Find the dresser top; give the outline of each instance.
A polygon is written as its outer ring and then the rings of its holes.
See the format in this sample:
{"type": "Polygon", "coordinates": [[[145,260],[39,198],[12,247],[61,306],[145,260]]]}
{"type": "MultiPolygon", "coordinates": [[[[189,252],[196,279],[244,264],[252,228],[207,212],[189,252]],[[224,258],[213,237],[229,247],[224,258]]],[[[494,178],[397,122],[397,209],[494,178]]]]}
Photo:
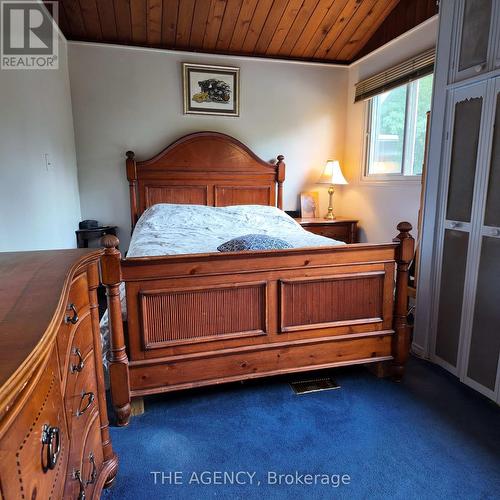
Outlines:
{"type": "Polygon", "coordinates": [[[16,379],[13,383],[17,384],[22,382],[23,375],[29,372],[31,364],[36,364],[36,358],[43,353],[56,333],[64,313],[72,277],[80,267],[98,258],[102,251],[98,249],[65,250],[0,253],[0,396],[5,390],[4,384],[12,378],[16,379]]]}

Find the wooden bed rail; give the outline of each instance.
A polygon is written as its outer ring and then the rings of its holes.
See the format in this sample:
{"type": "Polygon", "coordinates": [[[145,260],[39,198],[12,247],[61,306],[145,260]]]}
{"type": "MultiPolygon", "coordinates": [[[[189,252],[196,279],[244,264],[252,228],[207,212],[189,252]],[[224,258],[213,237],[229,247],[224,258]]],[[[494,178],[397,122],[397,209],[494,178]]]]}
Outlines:
{"type": "Polygon", "coordinates": [[[117,238],[111,234],[103,237],[104,254],[101,259],[101,277],[107,290],[110,336],[109,366],[112,402],[119,426],[128,425],[131,409],[131,397],[263,376],[353,364],[369,364],[380,367],[377,374],[401,379],[409,353],[410,332],[407,322],[408,269],[413,257],[414,240],[410,234],[412,227],[407,221],[397,225],[399,233],[391,244],[357,244],[333,247],[304,248],[262,252],[217,253],[134,258],[121,260],[117,238]],[[125,341],[120,300],[120,283],[127,282],[128,335],[125,341]],[[233,310],[237,326],[230,323],[233,310]]]}

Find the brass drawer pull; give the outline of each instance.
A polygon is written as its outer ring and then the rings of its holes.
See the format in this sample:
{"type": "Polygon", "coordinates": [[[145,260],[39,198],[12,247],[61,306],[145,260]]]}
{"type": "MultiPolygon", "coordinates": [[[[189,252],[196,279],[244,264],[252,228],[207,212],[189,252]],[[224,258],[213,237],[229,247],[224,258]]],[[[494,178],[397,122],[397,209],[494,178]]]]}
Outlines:
{"type": "Polygon", "coordinates": [[[77,418],[78,417],[82,415],[86,412],[93,402],[95,398],[95,396],[93,392],[83,392],[81,396],[81,398],[78,409],[76,413],[77,418]],[[86,404],[82,409],[82,403],[86,400],[84,399],[88,399],[86,404]]]}
{"type": "Polygon", "coordinates": [[[93,466],[88,479],[84,481],[82,477],[82,471],[79,469],[73,470],[73,478],[79,481],[79,494],[77,498],[79,500],[85,500],[86,496],[85,490],[87,485],[94,484],[97,474],[97,468],[93,452],[89,452],[89,463],[93,466]]]}
{"type": "Polygon", "coordinates": [[[81,351],[80,352],[79,348],[74,348],[73,350],[73,354],[77,356],[79,360],[78,364],[76,365],[71,365],[71,373],[80,372],[82,371],[85,365],[84,362],[81,351]]]}
{"type": "Polygon", "coordinates": [[[47,447],[47,463],[42,465],[44,472],[54,469],[56,466],[60,451],[60,431],[58,427],[52,427],[46,423],[42,429],[42,461],[43,459],[43,451],[46,445],[47,447]]]}
{"type": "Polygon", "coordinates": [[[94,454],[90,451],[89,458],[89,462],[92,466],[92,469],[89,478],[86,482],[87,485],[92,484],[94,483],[97,476],[97,466],[96,466],[94,454]]]}
{"type": "Polygon", "coordinates": [[[65,321],[67,323],[75,324],[77,323],[79,319],[77,310],[75,304],[71,303],[70,303],[67,308],[68,311],[72,311],[72,316],[67,315],[65,321]]]}
{"type": "Polygon", "coordinates": [[[73,471],[73,478],[79,481],[79,494],[77,498],[79,500],[85,500],[86,496],[85,491],[85,486],[86,486],[82,479],[82,475],[80,470],[78,469],[73,471]]]}

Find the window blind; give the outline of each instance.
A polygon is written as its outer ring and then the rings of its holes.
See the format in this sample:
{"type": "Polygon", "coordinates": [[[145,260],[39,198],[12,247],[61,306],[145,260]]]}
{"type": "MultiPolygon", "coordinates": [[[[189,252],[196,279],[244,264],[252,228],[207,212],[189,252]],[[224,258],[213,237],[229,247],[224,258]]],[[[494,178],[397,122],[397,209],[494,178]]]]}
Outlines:
{"type": "Polygon", "coordinates": [[[367,99],[414,80],[432,73],[434,69],[435,53],[435,48],[431,48],[420,54],[412,58],[357,83],[355,87],[355,102],[367,99]]]}

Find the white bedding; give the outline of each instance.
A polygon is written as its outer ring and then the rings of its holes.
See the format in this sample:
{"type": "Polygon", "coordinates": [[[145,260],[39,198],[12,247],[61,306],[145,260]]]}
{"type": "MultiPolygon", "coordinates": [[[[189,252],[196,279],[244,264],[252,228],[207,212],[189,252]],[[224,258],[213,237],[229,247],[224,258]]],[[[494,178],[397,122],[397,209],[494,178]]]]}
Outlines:
{"type": "Polygon", "coordinates": [[[135,227],[127,257],[151,256],[217,252],[217,247],[230,239],[248,234],[263,234],[283,239],[296,248],[318,246],[333,246],[345,243],[307,232],[294,220],[278,208],[258,205],[245,205],[222,207],[214,207],[195,205],[156,204],[144,212],[135,227]]]}
{"type": "MultiPolygon", "coordinates": [[[[248,234],[264,234],[285,240],[295,248],[305,247],[345,245],[345,243],[310,233],[305,230],[294,220],[278,208],[258,205],[245,205],[222,207],[212,207],[197,205],[156,204],[147,209],[141,216],[134,229],[127,258],[136,257],[217,252],[217,247],[230,239],[248,234]]],[[[108,312],[106,311],[101,321],[101,332],[103,347],[103,363],[107,366],[106,356],[109,346],[108,312]]],[[[126,304],[123,284],[120,288],[123,320],[126,320],[126,304]]]]}

